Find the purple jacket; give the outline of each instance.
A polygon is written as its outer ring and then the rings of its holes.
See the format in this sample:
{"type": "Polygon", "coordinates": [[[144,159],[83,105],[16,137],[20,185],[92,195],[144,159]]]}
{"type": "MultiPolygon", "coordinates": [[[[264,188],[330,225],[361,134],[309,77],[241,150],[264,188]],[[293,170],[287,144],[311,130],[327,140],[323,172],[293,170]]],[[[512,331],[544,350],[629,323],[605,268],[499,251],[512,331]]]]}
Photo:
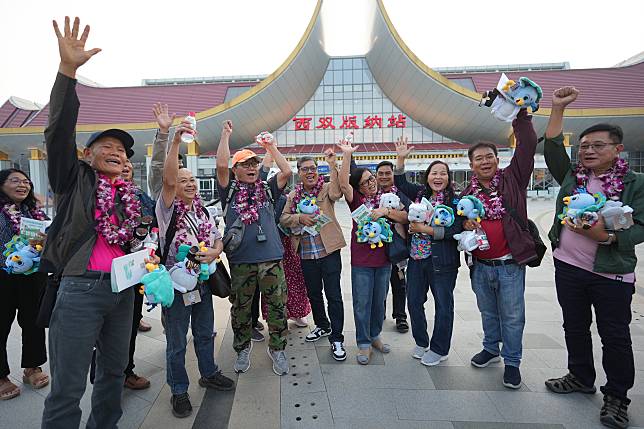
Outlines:
{"type": "MultiPolygon", "coordinates": [[[[498,188],[499,192],[503,199],[505,207],[513,207],[519,216],[527,226],[527,189],[534,166],[534,158],[538,140],[531,121],[532,117],[527,114],[527,109],[522,109],[512,124],[517,143],[516,150],[509,166],[505,169],[498,188]]],[[[537,257],[533,240],[527,229],[523,230],[509,213],[502,218],[503,229],[513,258],[519,264],[526,264],[537,257]]],[[[473,192],[470,184],[464,190],[461,196],[469,195],[473,192]]]]}

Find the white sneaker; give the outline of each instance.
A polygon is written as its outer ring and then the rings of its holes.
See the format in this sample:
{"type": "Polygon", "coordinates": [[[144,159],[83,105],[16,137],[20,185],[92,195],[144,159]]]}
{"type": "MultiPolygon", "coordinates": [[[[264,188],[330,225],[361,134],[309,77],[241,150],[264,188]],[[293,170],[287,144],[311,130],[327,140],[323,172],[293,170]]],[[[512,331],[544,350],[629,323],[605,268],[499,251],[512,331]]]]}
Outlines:
{"type": "Polygon", "coordinates": [[[344,346],[342,342],[333,342],[331,346],[331,350],[333,358],[337,361],[343,361],[346,359],[347,355],[344,346]]]}
{"type": "Polygon", "coordinates": [[[416,345],[413,350],[412,353],[412,357],[416,359],[422,359],[425,353],[425,352],[429,350],[429,347],[424,348],[417,345],[416,345]]]}
{"type": "Polygon", "coordinates": [[[448,355],[443,356],[436,353],[430,350],[427,350],[422,357],[421,361],[421,365],[422,364],[426,366],[434,366],[439,364],[439,363],[448,359],[448,355]]]}

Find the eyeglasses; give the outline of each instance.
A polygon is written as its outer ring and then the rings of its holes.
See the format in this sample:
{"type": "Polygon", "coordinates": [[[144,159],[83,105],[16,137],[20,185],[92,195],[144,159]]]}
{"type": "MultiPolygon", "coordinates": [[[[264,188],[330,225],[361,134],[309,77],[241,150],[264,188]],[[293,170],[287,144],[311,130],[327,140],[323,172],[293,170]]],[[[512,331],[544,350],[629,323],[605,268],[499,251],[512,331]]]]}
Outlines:
{"type": "Polygon", "coordinates": [[[236,164],[239,166],[246,169],[251,168],[255,168],[260,164],[256,161],[247,161],[242,163],[236,164]]]}
{"type": "Polygon", "coordinates": [[[376,181],[376,178],[372,175],[367,179],[365,180],[360,182],[359,185],[362,186],[367,185],[376,181]]]}
{"type": "Polygon", "coordinates": [[[298,168],[301,169],[299,170],[305,173],[312,173],[317,171],[317,167],[315,166],[312,166],[308,167],[302,167],[298,168]]]}
{"type": "Polygon", "coordinates": [[[586,152],[592,149],[595,152],[601,152],[605,150],[608,146],[612,146],[620,144],[618,143],[612,142],[608,143],[604,142],[594,142],[596,143],[578,145],[577,148],[579,152],[586,152]]]}
{"type": "Polygon", "coordinates": [[[30,186],[30,188],[32,184],[30,180],[28,179],[23,179],[11,178],[13,179],[8,179],[8,183],[9,182],[14,185],[17,185],[22,184],[26,186],[30,186]]]}

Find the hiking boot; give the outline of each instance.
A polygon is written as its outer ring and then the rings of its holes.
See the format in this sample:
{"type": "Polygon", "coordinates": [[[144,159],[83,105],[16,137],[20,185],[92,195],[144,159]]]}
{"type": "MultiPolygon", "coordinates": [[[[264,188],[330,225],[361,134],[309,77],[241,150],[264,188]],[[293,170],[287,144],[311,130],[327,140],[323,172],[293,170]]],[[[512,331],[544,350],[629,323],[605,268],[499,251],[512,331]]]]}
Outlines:
{"type": "Polygon", "coordinates": [[[253,327],[251,330],[251,341],[257,342],[261,342],[265,340],[265,338],[263,335],[257,328],[253,327]]]}
{"type": "Polygon", "coordinates": [[[344,346],[342,342],[336,342],[338,341],[331,343],[331,350],[333,358],[337,361],[342,361],[346,360],[347,355],[344,346]]]}
{"type": "Polygon", "coordinates": [[[274,351],[267,347],[267,352],[273,363],[272,367],[275,374],[279,376],[284,375],[289,373],[289,367],[284,350],[276,350],[274,351]]]}
{"type": "Polygon", "coordinates": [[[577,392],[592,394],[596,393],[596,386],[586,386],[582,384],[580,380],[575,377],[571,372],[559,378],[549,379],[545,381],[546,388],[554,393],[563,394],[577,392]]]}
{"type": "Polygon", "coordinates": [[[180,418],[184,418],[190,416],[192,412],[192,406],[190,402],[190,398],[188,392],[176,395],[172,395],[171,401],[172,407],[172,412],[175,417],[180,418]]]}
{"type": "Polygon", "coordinates": [[[600,422],[605,426],[612,428],[620,429],[627,428],[629,424],[629,420],[627,410],[631,400],[625,399],[621,399],[605,393],[604,398],[604,403],[600,412],[600,422]]]}
{"type": "Polygon", "coordinates": [[[521,376],[519,368],[515,366],[506,365],[505,368],[503,378],[503,385],[508,388],[515,389],[519,389],[521,385],[521,376]]]}
{"type": "Polygon", "coordinates": [[[124,387],[134,390],[141,390],[146,389],[150,387],[150,381],[133,373],[126,376],[124,383],[124,387]]]}
{"type": "Polygon", "coordinates": [[[211,388],[217,390],[226,391],[234,389],[235,386],[233,380],[223,375],[220,370],[211,377],[201,377],[198,382],[201,387],[207,388],[211,388]]]}
{"type": "Polygon", "coordinates": [[[327,336],[328,336],[332,333],[331,329],[327,329],[316,327],[310,333],[306,335],[305,340],[307,342],[313,342],[317,341],[321,338],[327,336]]]}
{"type": "Polygon", "coordinates": [[[440,355],[428,349],[424,354],[421,359],[421,364],[428,366],[434,366],[448,359],[448,355],[440,355]]]}
{"type": "Polygon", "coordinates": [[[480,352],[472,357],[471,364],[476,367],[481,368],[487,367],[490,363],[500,362],[500,358],[499,355],[495,355],[489,352],[484,349],[480,352]]]}
{"type": "Polygon", "coordinates": [[[252,348],[252,342],[250,342],[248,346],[244,349],[238,352],[237,358],[233,368],[236,373],[245,373],[250,367],[250,356],[252,348]]]}

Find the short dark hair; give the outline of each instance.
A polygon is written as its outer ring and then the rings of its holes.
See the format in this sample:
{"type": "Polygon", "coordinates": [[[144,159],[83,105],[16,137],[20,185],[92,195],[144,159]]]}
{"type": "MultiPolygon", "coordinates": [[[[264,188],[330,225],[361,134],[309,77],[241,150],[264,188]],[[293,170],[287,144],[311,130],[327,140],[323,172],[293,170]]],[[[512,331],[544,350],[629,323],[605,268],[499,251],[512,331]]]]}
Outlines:
{"type": "Polygon", "coordinates": [[[389,167],[393,170],[394,170],[394,165],[392,162],[388,161],[381,161],[376,167],[375,171],[376,171],[377,173],[380,168],[388,166],[389,167]]]}
{"type": "Polygon", "coordinates": [[[359,167],[351,171],[350,175],[349,182],[353,189],[359,192],[360,184],[360,182],[364,173],[364,172],[369,171],[367,168],[359,167]]]}
{"type": "Polygon", "coordinates": [[[596,124],[586,129],[580,134],[579,139],[580,140],[586,135],[591,133],[598,132],[608,132],[611,139],[617,144],[621,144],[623,140],[623,131],[621,127],[617,125],[613,125],[605,123],[599,123],[601,124],[596,124]]]}
{"type": "Polygon", "coordinates": [[[488,148],[492,150],[495,156],[498,156],[498,151],[496,145],[493,143],[484,141],[480,141],[471,146],[468,150],[468,157],[470,161],[471,161],[473,157],[473,153],[477,150],[483,148],[488,148]]]}
{"type": "Polygon", "coordinates": [[[317,163],[316,161],[313,157],[309,156],[304,156],[299,158],[298,159],[296,165],[298,170],[304,162],[312,161],[317,167],[317,163]]]}

